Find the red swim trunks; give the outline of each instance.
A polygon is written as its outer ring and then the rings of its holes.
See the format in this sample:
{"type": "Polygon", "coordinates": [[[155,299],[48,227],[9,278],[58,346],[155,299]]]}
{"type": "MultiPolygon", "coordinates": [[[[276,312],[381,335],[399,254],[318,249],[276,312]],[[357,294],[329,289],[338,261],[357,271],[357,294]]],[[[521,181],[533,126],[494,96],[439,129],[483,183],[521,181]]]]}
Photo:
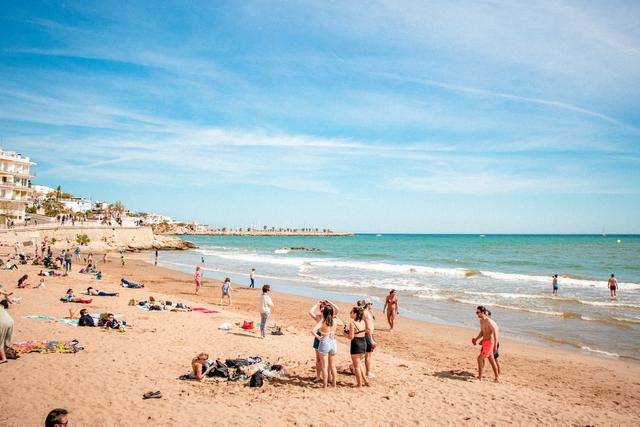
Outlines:
{"type": "Polygon", "coordinates": [[[493,355],[493,342],[489,340],[483,340],[482,343],[481,356],[486,357],[493,355]]]}

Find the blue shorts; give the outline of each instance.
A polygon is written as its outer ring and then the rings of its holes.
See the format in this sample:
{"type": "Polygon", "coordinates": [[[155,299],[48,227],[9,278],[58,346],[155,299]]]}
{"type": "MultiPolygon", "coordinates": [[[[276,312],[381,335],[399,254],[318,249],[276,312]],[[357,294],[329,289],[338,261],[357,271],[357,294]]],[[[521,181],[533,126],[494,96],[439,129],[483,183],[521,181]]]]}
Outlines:
{"type": "Polygon", "coordinates": [[[335,355],[337,351],[337,347],[335,338],[326,338],[322,340],[319,340],[318,352],[323,355],[330,354],[335,355]]]}

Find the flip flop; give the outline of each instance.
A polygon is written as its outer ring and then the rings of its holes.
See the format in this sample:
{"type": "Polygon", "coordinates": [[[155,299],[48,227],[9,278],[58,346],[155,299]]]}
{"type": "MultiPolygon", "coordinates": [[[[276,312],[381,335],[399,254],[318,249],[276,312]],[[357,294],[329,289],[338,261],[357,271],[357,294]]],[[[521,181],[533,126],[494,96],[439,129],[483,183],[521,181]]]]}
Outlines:
{"type": "Polygon", "coordinates": [[[143,395],[143,399],[157,398],[161,398],[162,396],[161,392],[160,391],[156,391],[154,392],[148,392],[143,395]]]}

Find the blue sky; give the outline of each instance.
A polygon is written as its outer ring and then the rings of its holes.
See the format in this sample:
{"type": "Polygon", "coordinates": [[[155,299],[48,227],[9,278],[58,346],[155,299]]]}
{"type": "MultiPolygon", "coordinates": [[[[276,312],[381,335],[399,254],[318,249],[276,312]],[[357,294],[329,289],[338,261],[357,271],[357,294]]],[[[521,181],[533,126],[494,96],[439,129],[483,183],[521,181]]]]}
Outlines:
{"type": "Polygon", "coordinates": [[[271,2],[4,2],[0,25],[0,146],[27,154],[37,163],[35,182],[101,200],[122,200],[127,207],[220,226],[292,225],[374,232],[536,232],[640,232],[640,2],[491,1],[271,2]]]}

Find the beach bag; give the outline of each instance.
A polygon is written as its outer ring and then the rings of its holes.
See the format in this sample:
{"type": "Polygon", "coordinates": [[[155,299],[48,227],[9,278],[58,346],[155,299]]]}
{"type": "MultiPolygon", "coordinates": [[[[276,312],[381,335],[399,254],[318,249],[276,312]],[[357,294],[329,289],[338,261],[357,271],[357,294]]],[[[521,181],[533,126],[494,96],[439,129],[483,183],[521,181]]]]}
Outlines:
{"type": "Polygon", "coordinates": [[[245,359],[228,359],[226,360],[225,361],[225,365],[231,368],[237,368],[243,366],[248,366],[250,363],[245,359]]]}
{"type": "Polygon", "coordinates": [[[254,328],[254,323],[253,321],[249,322],[244,320],[242,328],[245,330],[253,330],[254,328]]]}
{"type": "Polygon", "coordinates": [[[152,311],[161,311],[162,309],[162,307],[158,305],[153,305],[149,307],[149,310],[152,311]]]}
{"type": "Polygon", "coordinates": [[[263,374],[261,370],[260,370],[251,376],[251,377],[249,386],[253,388],[254,387],[258,387],[256,388],[262,387],[263,383],[263,374]]]}
{"type": "Polygon", "coordinates": [[[10,347],[5,347],[5,354],[7,359],[11,359],[14,360],[20,357],[16,350],[10,347]]]}
{"type": "Polygon", "coordinates": [[[165,301],[165,305],[170,306],[172,306],[172,301],[165,301]]]}
{"type": "Polygon", "coordinates": [[[225,364],[218,360],[216,360],[216,366],[210,371],[208,375],[211,377],[215,377],[228,378],[229,376],[229,369],[225,364]]]}

